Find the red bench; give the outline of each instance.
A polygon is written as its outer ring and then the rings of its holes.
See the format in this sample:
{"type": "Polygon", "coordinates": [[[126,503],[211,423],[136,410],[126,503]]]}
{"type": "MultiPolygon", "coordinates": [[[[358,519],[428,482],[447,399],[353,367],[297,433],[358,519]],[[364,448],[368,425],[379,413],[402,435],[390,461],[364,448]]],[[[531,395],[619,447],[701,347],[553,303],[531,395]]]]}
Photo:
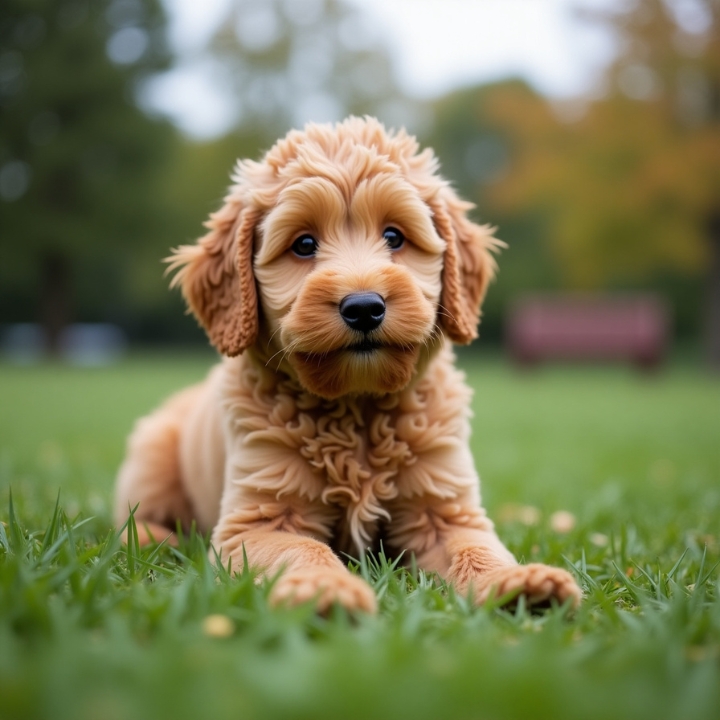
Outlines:
{"type": "Polygon", "coordinates": [[[660,297],[650,294],[539,294],[520,297],[511,307],[506,324],[506,342],[512,358],[525,366],[548,360],[591,361],[627,360],[645,369],[659,365],[664,358],[669,343],[670,319],[667,305],[660,297]]]}

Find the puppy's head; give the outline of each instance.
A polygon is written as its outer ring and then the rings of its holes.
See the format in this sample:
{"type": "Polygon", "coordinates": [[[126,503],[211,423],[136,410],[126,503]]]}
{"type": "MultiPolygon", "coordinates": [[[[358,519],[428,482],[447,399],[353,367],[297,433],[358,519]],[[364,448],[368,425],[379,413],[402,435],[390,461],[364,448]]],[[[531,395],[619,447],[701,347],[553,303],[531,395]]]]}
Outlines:
{"type": "Polygon", "coordinates": [[[240,161],[224,206],[207,221],[210,232],[193,245],[177,248],[170,267],[179,270],[172,283],[179,284],[189,305],[220,352],[233,357],[250,347],[263,362],[297,377],[306,389],[326,399],[361,393],[384,394],[402,389],[438,345],[443,334],[464,345],[476,337],[480,306],[496,265],[490,252],[498,246],[489,228],[472,224],[465,215],[472,205],[461,201],[436,172],[437,162],[429,149],[419,154],[417,142],[405,133],[389,134],[377,120],[352,118],[336,125],[308,125],[303,132],[293,131],[275,145],[260,162],[240,161]]]}

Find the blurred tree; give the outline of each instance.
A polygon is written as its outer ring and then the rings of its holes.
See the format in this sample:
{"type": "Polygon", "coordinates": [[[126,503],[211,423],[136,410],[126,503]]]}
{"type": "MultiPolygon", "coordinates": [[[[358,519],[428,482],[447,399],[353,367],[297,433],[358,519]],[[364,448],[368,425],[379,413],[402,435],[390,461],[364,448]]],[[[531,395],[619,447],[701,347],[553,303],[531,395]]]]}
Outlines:
{"type": "Polygon", "coordinates": [[[242,131],[254,130],[270,143],[293,127],[301,127],[308,121],[324,122],[340,120],[349,114],[374,114],[392,127],[409,122],[418,107],[402,96],[394,81],[390,60],[384,40],[366,13],[346,0],[234,0],[209,49],[225,85],[235,96],[236,128],[242,131]]]}
{"type": "Polygon", "coordinates": [[[185,306],[180,293],[169,291],[162,258],[169,256],[170,248],[185,243],[192,243],[205,232],[201,224],[220,206],[229,186],[231,172],[237,158],[256,157],[267,142],[265,134],[247,132],[233,133],[211,141],[199,142],[184,138],[175,144],[168,160],[162,167],[162,182],[158,184],[153,197],[155,217],[163,222],[151,241],[133,248],[126,259],[122,291],[122,323],[133,340],[142,343],[195,343],[207,345],[205,333],[199,331],[195,319],[185,313],[185,306]]]}
{"type": "MultiPolygon", "coordinates": [[[[0,227],[3,261],[0,265],[0,282],[5,320],[29,320],[27,305],[33,305],[46,330],[51,351],[56,349],[60,330],[71,318],[74,291],[85,291],[101,305],[110,293],[118,265],[123,265],[126,248],[152,242],[162,219],[156,212],[153,191],[174,134],[167,124],[151,120],[139,110],[134,100],[138,82],[168,65],[169,57],[164,38],[166,20],[160,0],[4,0],[0,20],[0,227]]],[[[106,316],[105,308],[99,307],[98,317],[106,316]]]]}
{"type": "MultiPolygon", "coordinates": [[[[168,293],[160,262],[171,246],[192,241],[202,233],[201,223],[220,205],[229,184],[231,172],[238,158],[256,158],[291,127],[302,126],[307,120],[324,121],[341,119],[349,112],[378,114],[391,127],[419,118],[418,105],[404,98],[395,86],[385,44],[364,13],[342,0],[232,0],[207,48],[199,50],[189,58],[179,58],[180,67],[186,69],[196,62],[208,81],[236,111],[226,135],[203,143],[185,138],[174,146],[169,166],[163,167],[164,179],[154,196],[156,216],[164,223],[155,240],[133,248],[124,285],[124,323],[132,338],[143,342],[156,338],[173,341],[202,339],[192,319],[183,315],[178,293],[168,293]]],[[[178,83],[178,76],[171,67],[169,74],[157,74],[142,90],[143,105],[153,108],[152,93],[163,94],[162,82],[178,83]]]]}
{"type": "Polygon", "coordinates": [[[704,310],[706,343],[713,363],[720,364],[720,7],[715,0],[631,0],[612,10],[583,10],[583,18],[605,24],[616,35],[618,56],[606,73],[602,97],[556,107],[519,88],[507,88],[493,97],[487,111],[492,121],[505,127],[512,137],[515,149],[512,171],[491,189],[491,201],[507,211],[534,208],[547,212],[551,246],[567,284],[579,288],[620,287],[671,277],[705,280],[709,286],[704,310]]]}
{"type": "MultiPolygon", "coordinates": [[[[521,97],[524,104],[545,108],[545,102],[523,80],[511,80],[458,90],[436,101],[433,105],[434,120],[431,131],[422,138],[423,143],[433,147],[441,163],[441,172],[463,196],[477,204],[473,214],[478,222],[488,222],[498,227],[497,236],[508,243],[508,248],[503,250],[499,259],[500,273],[484,304],[481,332],[484,341],[500,339],[504,311],[508,303],[517,292],[559,286],[559,279],[555,263],[542,234],[543,215],[535,209],[508,207],[495,201],[493,188],[505,178],[511,170],[515,172],[524,155],[515,132],[492,112],[503,97],[521,97]]],[[[550,116],[549,121],[552,128],[558,123],[550,116]]]]}

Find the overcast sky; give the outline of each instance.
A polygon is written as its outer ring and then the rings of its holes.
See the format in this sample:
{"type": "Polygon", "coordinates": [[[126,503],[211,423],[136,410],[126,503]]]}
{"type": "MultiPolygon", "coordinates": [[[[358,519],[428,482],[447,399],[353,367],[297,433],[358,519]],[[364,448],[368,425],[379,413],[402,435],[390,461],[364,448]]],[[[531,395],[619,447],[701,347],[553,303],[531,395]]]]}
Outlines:
{"type": "MultiPolygon", "coordinates": [[[[572,9],[578,0],[350,0],[366,9],[393,55],[401,89],[414,96],[429,98],[463,85],[520,75],[545,94],[556,97],[567,97],[587,91],[613,52],[608,37],[573,18],[572,9]]],[[[187,58],[186,66],[153,86],[151,105],[171,115],[186,132],[197,137],[211,137],[224,131],[232,120],[230,106],[211,86],[201,63],[192,60],[203,47],[230,0],[165,0],[171,16],[171,38],[176,49],[187,58]]],[[[613,0],[591,0],[595,4],[607,4],[613,0]]]]}

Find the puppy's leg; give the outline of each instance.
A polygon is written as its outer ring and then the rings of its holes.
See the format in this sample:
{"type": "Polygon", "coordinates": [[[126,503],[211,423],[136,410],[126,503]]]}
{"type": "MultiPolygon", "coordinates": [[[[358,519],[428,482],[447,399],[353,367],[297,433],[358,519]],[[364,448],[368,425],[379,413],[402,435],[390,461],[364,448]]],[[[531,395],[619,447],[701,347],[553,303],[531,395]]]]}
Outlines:
{"type": "Polygon", "coordinates": [[[396,437],[407,443],[414,460],[399,470],[396,479],[399,497],[388,505],[391,518],[388,540],[393,549],[413,552],[421,568],[436,572],[450,581],[463,593],[471,593],[476,602],[481,603],[492,597],[500,598],[512,592],[520,592],[532,604],[548,603],[553,598],[560,602],[579,603],[581,592],[571,575],[563,570],[541,564],[519,565],[499,539],[480,504],[479,483],[469,445],[470,429],[468,415],[470,392],[461,376],[452,367],[452,356],[447,352],[440,355],[417,386],[407,405],[406,416],[396,427],[396,437]]]}
{"type": "MultiPolygon", "coordinates": [[[[178,520],[187,528],[192,518],[191,506],[181,483],[178,443],[181,424],[198,391],[196,386],[174,396],[164,405],[148,416],[139,420],[128,440],[127,454],[118,474],[114,514],[116,524],[120,526],[128,519],[129,510],[138,505],[134,516],[141,546],[166,539],[173,545],[177,540],[173,530],[178,520]]],[[[127,540],[126,530],[123,539],[127,540]]]]}
{"type": "Polygon", "coordinates": [[[471,502],[472,498],[459,498],[454,503],[425,499],[399,502],[393,512],[393,544],[413,552],[420,568],[436,572],[449,581],[463,594],[470,594],[479,605],[491,598],[500,598],[512,593],[511,599],[522,593],[530,605],[548,604],[552,599],[562,603],[568,600],[573,607],[580,602],[582,594],[573,577],[564,570],[538,563],[520,565],[502,543],[494,531],[493,525],[478,505],[471,502]]]}
{"type": "Polygon", "coordinates": [[[313,516],[317,527],[317,516],[311,506],[304,511],[272,501],[252,503],[222,516],[213,535],[213,543],[223,563],[230,561],[231,569],[238,571],[243,569],[245,556],[250,567],[261,571],[263,577],[270,578],[278,577],[271,591],[270,600],[274,605],[287,604],[294,605],[314,600],[318,612],[324,613],[335,602],[352,611],[376,612],[375,594],[364,580],[350,573],[328,545],[316,538],[322,534],[308,527],[307,520],[313,516]],[[257,520],[260,514],[273,516],[263,521],[257,520]]]}

